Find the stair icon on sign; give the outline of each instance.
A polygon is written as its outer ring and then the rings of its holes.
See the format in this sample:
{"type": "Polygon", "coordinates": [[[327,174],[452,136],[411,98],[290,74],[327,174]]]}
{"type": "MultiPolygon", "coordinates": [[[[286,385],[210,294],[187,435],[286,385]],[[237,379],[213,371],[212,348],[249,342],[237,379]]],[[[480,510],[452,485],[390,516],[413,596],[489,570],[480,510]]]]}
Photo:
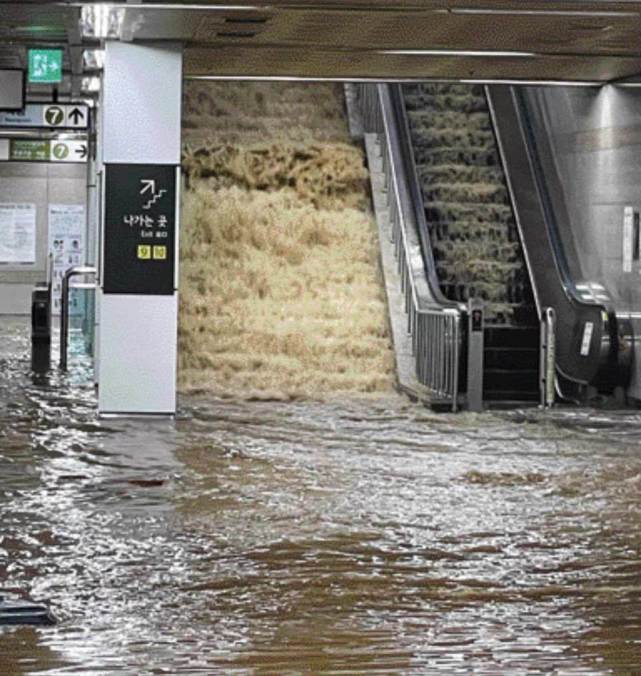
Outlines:
{"type": "Polygon", "coordinates": [[[151,197],[147,203],[142,206],[142,209],[149,210],[154,204],[158,202],[167,191],[166,189],[161,189],[156,193],[156,182],[152,179],[142,179],[140,182],[143,187],[140,191],[140,195],[151,194],[151,197]]]}

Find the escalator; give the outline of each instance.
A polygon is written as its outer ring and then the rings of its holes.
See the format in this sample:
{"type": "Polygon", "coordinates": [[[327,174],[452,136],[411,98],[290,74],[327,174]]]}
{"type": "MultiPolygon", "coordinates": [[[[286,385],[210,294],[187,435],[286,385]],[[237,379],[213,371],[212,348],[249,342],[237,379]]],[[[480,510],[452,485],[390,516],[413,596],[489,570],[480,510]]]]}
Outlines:
{"type": "Polygon", "coordinates": [[[483,400],[490,405],[518,405],[539,402],[539,321],[525,261],[492,126],[492,122],[483,87],[452,84],[414,84],[394,88],[392,95],[398,124],[405,132],[407,143],[404,154],[407,159],[406,175],[413,183],[414,202],[427,267],[433,267],[440,292],[447,301],[465,304],[471,299],[482,299],[485,311],[483,385],[483,400]]]}
{"type": "Polygon", "coordinates": [[[515,405],[539,401],[539,321],[545,307],[556,310],[556,354],[557,394],[577,402],[625,384],[629,374],[629,352],[624,348],[627,329],[611,307],[581,295],[576,283],[576,253],[561,240],[560,229],[569,226],[564,203],[556,181],[541,115],[519,88],[504,86],[486,88],[478,85],[425,83],[389,87],[404,160],[404,172],[412,200],[426,268],[430,270],[435,296],[444,302],[465,304],[471,298],[481,299],[485,306],[483,397],[489,405],[515,405]]]}
{"type": "MultiPolygon", "coordinates": [[[[607,291],[601,283],[586,284],[581,275],[581,256],[573,245],[571,217],[558,168],[554,160],[549,113],[536,89],[501,85],[488,87],[486,91],[503,164],[507,169],[511,197],[528,258],[530,275],[535,289],[539,308],[553,307],[557,317],[556,340],[557,392],[562,398],[583,403],[594,397],[620,392],[629,384],[633,354],[633,337],[629,321],[618,315],[607,291]],[[599,289],[598,297],[584,292],[591,287],[599,289]]],[[[575,234],[581,238],[582,229],[575,234]]]]}

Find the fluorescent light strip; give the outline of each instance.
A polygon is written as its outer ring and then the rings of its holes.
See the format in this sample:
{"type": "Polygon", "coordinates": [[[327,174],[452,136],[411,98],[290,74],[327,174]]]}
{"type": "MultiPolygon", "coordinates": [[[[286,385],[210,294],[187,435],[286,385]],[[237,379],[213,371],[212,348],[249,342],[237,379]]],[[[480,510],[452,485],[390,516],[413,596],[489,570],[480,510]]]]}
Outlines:
{"type": "Polygon", "coordinates": [[[86,70],[102,70],[104,66],[105,51],[102,49],[85,49],[83,52],[83,65],[86,70]]]}
{"type": "Polygon", "coordinates": [[[577,10],[565,10],[525,9],[521,10],[517,9],[453,8],[449,10],[451,14],[474,15],[483,15],[548,16],[556,16],[592,18],[617,18],[636,17],[640,16],[640,12],[626,11],[599,11],[577,10]]]}
{"type": "MultiPolygon", "coordinates": [[[[214,11],[227,12],[261,11],[272,10],[271,6],[226,5],[178,4],[145,3],[137,2],[133,3],[118,2],[109,4],[109,8],[120,9],[142,9],[165,10],[214,11]]],[[[60,6],[67,7],[93,7],[100,6],[100,3],[82,2],[74,3],[56,3],[60,6]]]]}
{"type": "Polygon", "coordinates": [[[449,56],[474,57],[520,58],[535,58],[540,55],[532,52],[507,51],[485,50],[461,50],[439,49],[393,49],[391,50],[378,50],[376,53],[386,55],[405,55],[428,56],[449,56]]]}
{"type": "Polygon", "coordinates": [[[536,86],[555,86],[578,87],[601,87],[609,83],[606,82],[594,81],[577,81],[555,80],[537,80],[503,79],[468,79],[457,80],[458,82],[466,84],[502,84],[513,85],[536,86]]]}
{"type": "Polygon", "coordinates": [[[403,83],[430,82],[476,84],[492,84],[538,86],[597,87],[601,87],[608,83],[593,81],[532,80],[470,79],[415,77],[391,77],[387,78],[375,77],[315,77],[293,76],[223,75],[185,75],[184,80],[207,81],[264,81],[287,82],[336,82],[359,83],[403,83]]]}

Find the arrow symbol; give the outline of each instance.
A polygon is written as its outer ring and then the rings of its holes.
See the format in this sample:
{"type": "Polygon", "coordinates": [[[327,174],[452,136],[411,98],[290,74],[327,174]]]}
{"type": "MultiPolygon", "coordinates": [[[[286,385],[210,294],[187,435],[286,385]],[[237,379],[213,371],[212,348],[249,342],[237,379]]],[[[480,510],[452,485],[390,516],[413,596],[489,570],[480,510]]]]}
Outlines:
{"type": "Polygon", "coordinates": [[[84,159],[87,155],[87,146],[84,144],[79,147],[75,149],[75,153],[79,155],[81,159],[84,159]]]}
{"type": "Polygon", "coordinates": [[[149,191],[151,191],[152,194],[155,193],[155,180],[153,180],[145,179],[140,181],[143,186],[144,186],[140,193],[142,195],[149,191]]]}
{"type": "Polygon", "coordinates": [[[85,114],[83,110],[75,106],[69,114],[69,117],[74,124],[78,125],[80,121],[84,121],[85,114]]]}

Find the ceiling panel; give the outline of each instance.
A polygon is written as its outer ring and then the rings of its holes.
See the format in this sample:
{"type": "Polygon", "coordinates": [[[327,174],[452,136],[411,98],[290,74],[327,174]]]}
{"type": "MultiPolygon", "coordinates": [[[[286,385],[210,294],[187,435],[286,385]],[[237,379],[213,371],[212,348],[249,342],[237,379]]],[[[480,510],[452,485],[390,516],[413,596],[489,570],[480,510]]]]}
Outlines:
{"type": "MultiPolygon", "coordinates": [[[[173,0],[166,9],[157,0],[147,9],[144,1],[120,5],[126,7],[122,38],[135,41],[180,41],[186,45],[186,74],[199,75],[402,78],[424,77],[562,80],[611,80],[641,73],[641,0],[594,1],[590,0],[413,0],[401,3],[396,0],[275,0],[265,4],[242,0],[233,0],[233,5],[207,0],[173,0]],[[390,50],[442,50],[468,52],[460,56],[381,53],[390,50]],[[475,54],[469,52],[519,52],[510,56],[475,54]]],[[[80,45],[78,5],[68,2],[0,2],[0,63],[23,63],[26,45],[80,45]]],[[[67,66],[78,74],[77,50],[67,49],[67,66]]]]}
{"type": "Polygon", "coordinates": [[[379,79],[507,79],[589,81],[603,81],[630,77],[641,72],[641,57],[632,58],[552,56],[545,58],[452,57],[448,56],[394,55],[360,51],[334,50],[316,51],[298,47],[269,47],[246,49],[241,45],[225,45],[214,50],[194,48],[185,51],[185,71],[187,75],[242,76],[266,77],[272,76],[310,78],[379,79]]]}

